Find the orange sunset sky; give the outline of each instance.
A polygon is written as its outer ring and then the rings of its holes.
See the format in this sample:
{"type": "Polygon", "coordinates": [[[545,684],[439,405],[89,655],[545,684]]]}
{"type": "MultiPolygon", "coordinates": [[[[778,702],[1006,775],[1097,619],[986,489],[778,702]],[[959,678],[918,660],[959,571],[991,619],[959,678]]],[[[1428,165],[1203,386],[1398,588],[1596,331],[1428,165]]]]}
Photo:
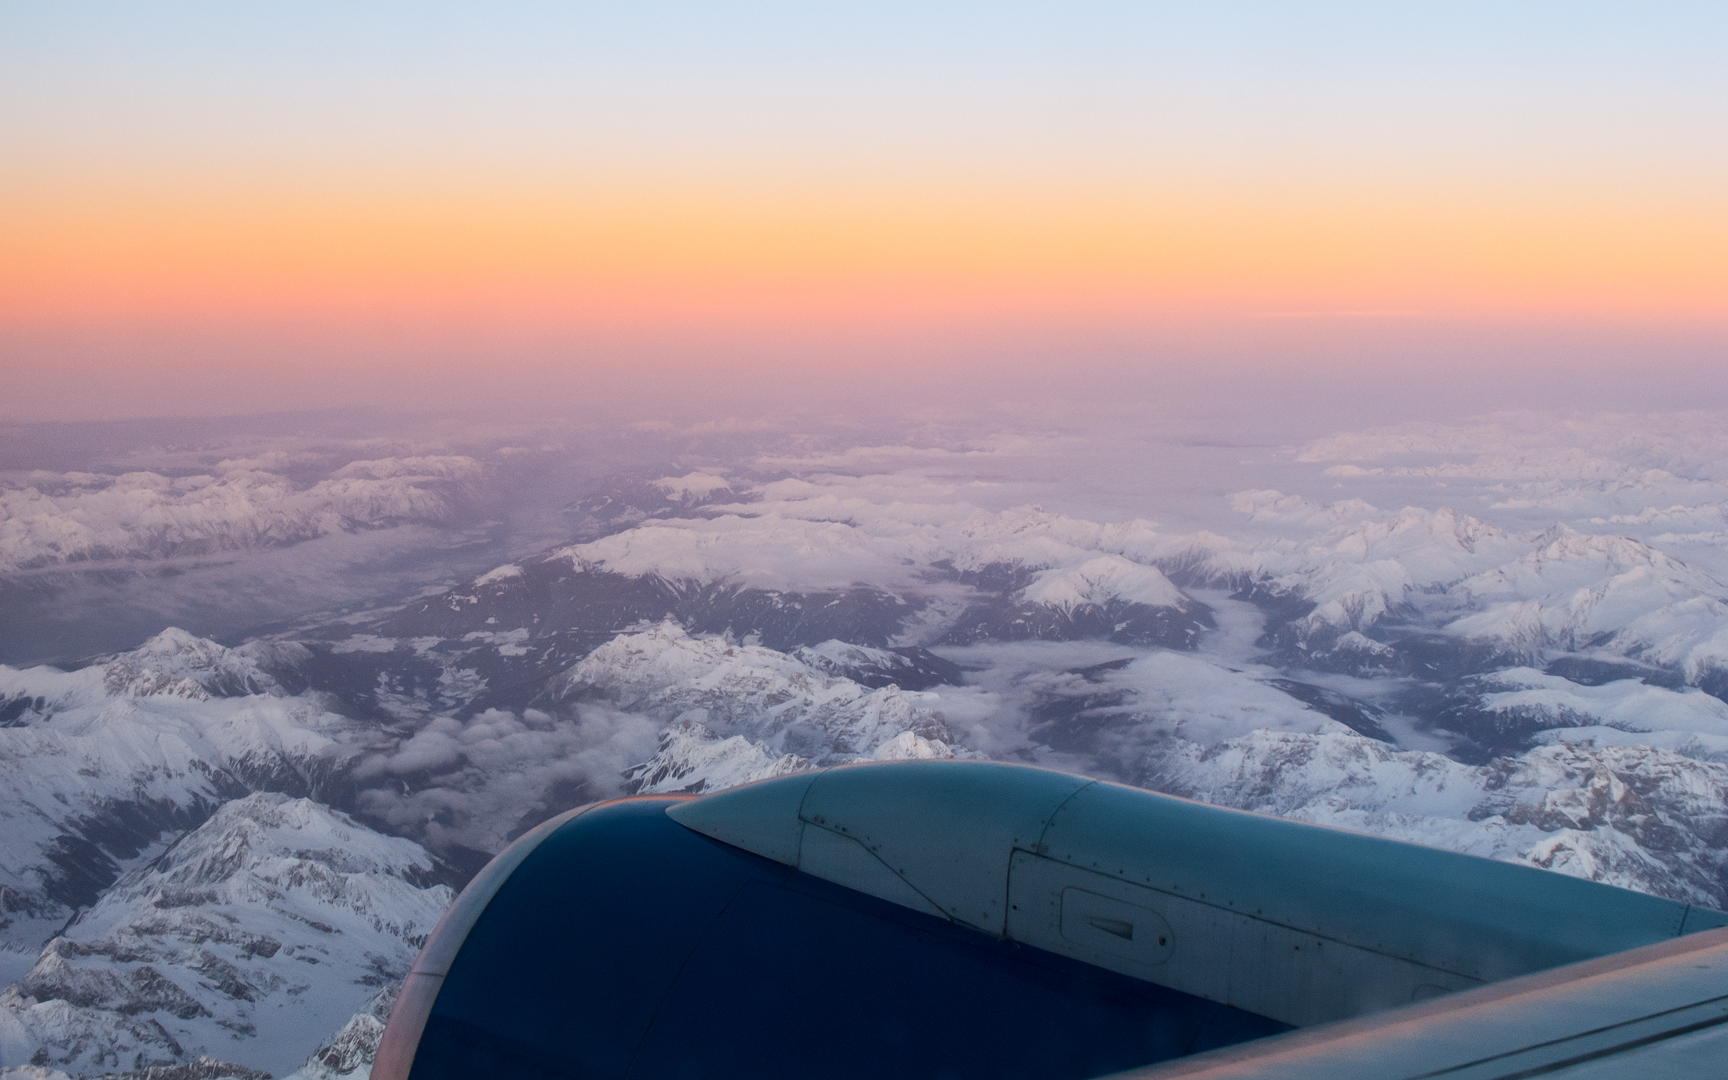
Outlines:
{"type": "Polygon", "coordinates": [[[1659,367],[1677,341],[1693,365],[1721,355],[1728,319],[1728,14],[1713,5],[1177,5],[594,5],[159,5],[6,3],[0,12],[0,364],[12,388],[5,418],[76,418],[378,402],[405,370],[420,376],[404,404],[454,404],[485,374],[552,376],[573,387],[727,372],[821,376],[824,365],[984,363],[996,349],[1083,366],[1104,339],[1113,364],[1181,365],[1201,341],[1209,363],[1325,363],[1326,343],[1369,323],[1380,343],[1469,338],[1476,355],[1516,339],[1518,356],[1564,365],[1570,343],[1610,334],[1659,367]]]}

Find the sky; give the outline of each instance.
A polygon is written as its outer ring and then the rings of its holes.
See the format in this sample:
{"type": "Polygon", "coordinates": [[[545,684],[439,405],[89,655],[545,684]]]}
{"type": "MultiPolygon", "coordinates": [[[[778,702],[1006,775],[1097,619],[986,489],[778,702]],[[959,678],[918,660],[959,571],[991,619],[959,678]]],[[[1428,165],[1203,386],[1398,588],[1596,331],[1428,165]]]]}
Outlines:
{"type": "Polygon", "coordinates": [[[841,399],[873,386],[1049,385],[1080,374],[1108,385],[1327,383],[1465,405],[1490,384],[1659,405],[1715,403],[1728,338],[1728,8],[1712,3],[414,3],[0,2],[0,415],[9,420],[220,414],[358,404],[413,406],[759,395],[841,399]]]}

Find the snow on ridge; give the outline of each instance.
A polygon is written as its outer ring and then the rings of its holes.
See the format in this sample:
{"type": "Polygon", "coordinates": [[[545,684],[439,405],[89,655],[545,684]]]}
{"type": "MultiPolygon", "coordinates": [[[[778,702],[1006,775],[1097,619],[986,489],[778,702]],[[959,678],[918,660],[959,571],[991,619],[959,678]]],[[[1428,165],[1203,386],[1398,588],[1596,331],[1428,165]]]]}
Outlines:
{"type": "Polygon", "coordinates": [[[635,794],[697,793],[710,792],[805,770],[812,767],[809,760],[794,754],[776,754],[761,742],[740,735],[718,738],[703,723],[689,717],[672,724],[663,732],[655,756],[625,772],[635,794]]]}
{"type": "Polygon", "coordinates": [[[1270,489],[1254,489],[1236,492],[1229,497],[1231,508],[1255,521],[1322,527],[1331,527],[1381,516],[1382,511],[1363,500],[1354,498],[1322,503],[1318,503],[1298,495],[1292,495],[1270,489]]]}
{"type": "Polygon", "coordinates": [[[1716,635],[1728,620],[1728,588],[1706,573],[1641,542],[1626,537],[1581,534],[1563,527],[1548,532],[1545,545],[1521,558],[1457,583],[1448,595],[1473,611],[1448,624],[1449,631],[1471,638],[1499,640],[1527,650],[1545,647],[1579,648],[1607,635],[1616,648],[1669,663],[1682,660],[1692,648],[1716,635]]]}
{"type": "MultiPolygon", "coordinates": [[[[1176,738],[1207,747],[1260,730],[1313,734],[1350,730],[1341,723],[1258,677],[1192,654],[1159,650],[1132,657],[1113,668],[1040,673],[1027,678],[1022,686],[1046,702],[1077,698],[1090,704],[1080,715],[1096,744],[1089,752],[1097,754],[1096,767],[1107,769],[1110,761],[1128,760],[1165,741],[1176,738]]],[[[1082,740],[1071,737],[1063,740],[1077,751],[1082,740]]]]}
{"type": "Polygon", "coordinates": [[[381,987],[400,980],[453,895],[447,886],[431,884],[432,858],[413,842],[378,834],[319,804],[278,794],[255,794],[227,803],[153,863],[127,874],[42,951],[31,971],[0,995],[0,1007],[34,1044],[24,1056],[76,1071],[191,1061],[202,1054],[281,1074],[291,1070],[381,987]]]}
{"type": "MultiPolygon", "coordinates": [[[[793,754],[776,754],[764,742],[741,735],[719,738],[700,721],[688,715],[665,730],[655,756],[625,772],[634,794],[703,794],[815,768],[809,759],[793,754]]],[[[895,761],[943,759],[957,756],[947,743],[906,730],[886,740],[859,761],[895,761]]]]}
{"type": "Polygon", "coordinates": [[[911,661],[899,654],[888,650],[830,639],[813,646],[802,646],[787,654],[811,668],[833,674],[844,668],[872,667],[887,670],[911,665],[911,661]]]}
{"type": "Polygon", "coordinates": [[[168,627],[137,648],[112,659],[103,669],[104,686],[108,694],[138,696],[165,694],[194,698],[283,693],[277,682],[258,662],[266,646],[231,649],[176,627],[168,627]]]}
{"type": "Polygon", "coordinates": [[[1025,601],[1057,608],[1068,612],[1085,605],[1103,606],[1113,601],[1157,607],[1185,607],[1191,602],[1164,574],[1155,568],[1139,564],[1117,555],[1103,555],[1091,559],[1077,567],[1045,570],[1038,573],[1020,595],[1025,601]]]}
{"type": "Polygon", "coordinates": [[[475,578],[472,584],[476,586],[484,586],[523,576],[524,572],[523,568],[519,565],[511,563],[497,567],[475,578]]]}
{"type": "Polygon", "coordinates": [[[367,1080],[391,1010],[398,995],[398,986],[386,986],[375,994],[329,1041],[309,1055],[301,1067],[284,1080],[367,1080]]]}
{"type": "Polygon", "coordinates": [[[1590,519],[1592,524],[1634,525],[1641,526],[1662,525],[1697,529],[1720,528],[1728,523],[1728,503],[1696,506],[1676,505],[1663,509],[1648,506],[1638,514],[1617,514],[1606,517],[1595,517],[1590,519]]]}
{"type": "Polygon", "coordinates": [[[0,670],[0,690],[34,693],[22,723],[0,729],[0,828],[9,837],[0,883],[9,896],[9,910],[0,916],[0,941],[36,946],[80,904],[88,902],[86,892],[158,853],[167,838],[197,822],[227,798],[268,784],[308,790],[345,760],[359,725],[304,699],[266,696],[212,697],[190,678],[169,680],[150,693],[136,694],[138,668],[117,691],[106,684],[113,665],[66,674],[52,669],[0,670]],[[70,861],[62,847],[67,837],[83,837],[92,830],[91,843],[70,861]]]}
{"type": "MultiPolygon", "coordinates": [[[[766,484],[761,504],[725,507],[715,518],[658,520],[556,553],[583,569],[678,580],[729,581],[762,588],[840,589],[869,584],[905,591],[928,587],[929,568],[944,565],[963,572],[998,565],[1022,567],[1036,574],[1022,599],[1063,609],[1119,601],[1157,606],[1185,606],[1189,601],[1158,567],[1173,567],[1210,581],[1256,582],[1273,594],[1298,595],[1316,606],[1303,622],[1305,635],[1325,628],[1361,632],[1423,594],[1446,588],[1461,617],[1456,633],[1494,637],[1490,581],[1519,574],[1520,561],[1609,565],[1589,552],[1652,552],[1625,538],[1512,533],[1450,507],[1379,512],[1359,500],[1324,505],[1266,490],[1237,493],[1237,509],[1331,527],[1308,542],[1275,541],[1251,546],[1217,537],[1165,535],[1144,520],[1099,524],[1023,507],[992,514],[969,507],[866,503],[804,480],[766,484]]],[[[1675,561],[1658,554],[1618,554],[1621,561],[1642,559],[1670,579],[1675,561]]],[[[1603,597],[1618,602],[1630,581],[1614,585],[1603,597]]],[[[1519,616],[1518,640],[1528,639],[1528,613],[1519,616]]],[[[1722,590],[1693,582],[1713,597],[1722,590]]]]}
{"type": "Polygon", "coordinates": [[[36,476],[24,487],[0,488],[0,573],[98,559],[156,558],[290,544],[341,531],[382,526],[403,521],[438,522],[449,520],[481,476],[482,466],[469,457],[445,456],[352,462],[309,487],[300,487],[281,474],[250,468],[219,469],[217,475],[170,476],[145,470],[110,476],[83,473],[36,476]]]}
{"type": "Polygon", "coordinates": [[[1102,603],[1107,582],[1120,579],[1126,589],[1178,606],[1187,602],[1152,564],[1185,551],[1189,539],[1161,535],[1152,523],[1140,519],[1104,524],[1053,514],[1031,505],[992,514],[963,504],[873,503],[802,479],[765,484],[760,503],[712,506],[713,516],[653,520],[597,540],[556,550],[550,558],[569,558],[578,570],[707,582],[732,581],[746,586],[792,590],[830,590],[869,585],[905,591],[928,590],[936,568],[964,572],[1005,564],[1037,571],[1077,571],[1092,584],[1069,575],[1069,587],[1048,586],[1061,603],[1077,602],[1068,593],[1083,593],[1102,603]],[[1116,570],[1095,561],[1107,556],[1116,570]],[[1128,572],[1127,564],[1138,564],[1142,571],[1128,572]]]}
{"type": "Polygon", "coordinates": [[[782,519],[774,513],[753,518],[729,514],[699,521],[682,519],[658,520],[591,542],[557,550],[552,557],[569,557],[578,570],[601,570],[630,577],[654,575],[671,580],[716,581],[734,579],[753,586],[821,589],[844,588],[863,582],[897,582],[911,577],[904,559],[847,523],[782,519]]]}
{"type": "Polygon", "coordinates": [[[1662,520],[1664,512],[1650,508],[1673,504],[1678,533],[1720,532],[1721,518],[1715,513],[1696,523],[1685,520],[1688,505],[1705,509],[1722,504],[1728,475],[1728,433],[1719,414],[1695,412],[1641,415],[1608,413],[1563,416],[1535,413],[1497,413],[1454,424],[1412,423],[1339,433],[1313,442],[1299,452],[1295,460],[1315,465],[1335,461],[1322,474],[1343,481],[1370,479],[1378,490],[1389,484],[1453,487],[1453,500],[1478,500],[1491,509],[1526,514],[1537,510],[1607,525],[1647,528],[1662,520]]]}
{"type": "Polygon", "coordinates": [[[1676,690],[1650,685],[1638,679],[1621,679],[1590,687],[1530,668],[1510,668],[1471,678],[1467,684],[1481,692],[1477,707],[1512,718],[1535,717],[1549,730],[1540,734],[1545,741],[1601,744],[1658,746],[1693,758],[1728,762],[1728,703],[1694,688],[1676,690]]]}
{"type": "Polygon", "coordinates": [[[722,492],[732,493],[734,487],[724,477],[698,471],[693,471],[681,477],[666,477],[651,481],[652,485],[665,493],[669,499],[686,505],[707,500],[722,492]]]}
{"type": "Polygon", "coordinates": [[[1182,561],[1185,569],[1205,580],[1255,585],[1273,595],[1296,595],[1316,606],[1298,625],[1304,635],[1322,630],[1355,631],[1365,630],[1406,603],[1417,592],[1452,583],[1527,552],[1531,542],[1451,508],[1407,508],[1372,519],[1337,525],[1307,543],[1279,541],[1249,547],[1232,542],[1192,550],[1182,561]]]}
{"type": "Polygon", "coordinates": [[[1584,534],[1561,523],[1540,534],[1508,532],[1457,510],[1408,507],[1392,515],[1336,527],[1302,545],[1281,540],[1248,548],[1236,543],[1192,555],[1186,565],[1202,579],[1255,584],[1273,595],[1294,595],[1316,606],[1292,626],[1300,636],[1367,630],[1393,612],[1415,605],[1435,616],[1435,628],[1469,640],[1492,641],[1523,653],[1604,645],[1653,663],[1699,669],[1728,666],[1728,587],[1707,573],[1638,540],[1609,534],[1584,534]]]}
{"type": "Polygon", "coordinates": [[[267,669],[268,663],[297,657],[305,650],[294,643],[251,642],[238,648],[229,648],[176,627],[168,627],[132,650],[115,655],[105,664],[88,666],[69,673],[46,665],[19,670],[0,664],[0,704],[23,699],[30,704],[29,713],[39,717],[81,706],[99,706],[110,698],[164,696],[203,700],[213,697],[282,696],[283,690],[267,669]]]}
{"type": "Polygon", "coordinates": [[[1456,589],[1478,595],[1496,595],[1503,591],[1527,591],[1533,588],[1575,588],[1610,576],[1631,575],[1659,579],[1665,587],[1676,591],[1676,598],[1691,595],[1724,595],[1728,589],[1708,575],[1636,539],[1622,536],[1581,533],[1561,524],[1539,538],[1539,547],[1525,556],[1460,583],[1456,589]]]}
{"type": "Polygon", "coordinates": [[[1258,731],[1212,746],[1176,740],[1161,745],[1136,781],[1149,788],[1203,801],[1539,867],[1714,909],[1728,906],[1728,890],[1722,885],[1728,861],[1714,838],[1728,823],[1728,767],[1648,746],[1551,745],[1482,766],[1465,765],[1436,753],[1401,750],[1347,731],[1307,733],[1258,731]]]}
{"type": "Polygon", "coordinates": [[[911,731],[905,731],[879,744],[869,757],[875,761],[931,760],[957,756],[952,748],[940,740],[930,739],[911,731]]]}
{"type": "Polygon", "coordinates": [[[1417,580],[1427,583],[1455,580],[1467,574],[1467,568],[1488,561],[1496,561],[1525,549],[1527,542],[1479,519],[1447,506],[1434,509],[1407,507],[1378,519],[1338,526],[1313,541],[1312,550],[1330,555],[1366,561],[1377,559],[1396,559],[1406,566],[1417,580]]]}
{"type": "Polygon", "coordinates": [[[954,741],[935,709],[936,695],[887,687],[870,690],[849,679],[829,675],[789,655],[758,646],[735,645],[718,638],[693,638],[670,620],[645,631],[621,635],[594,650],[562,677],[562,694],[606,695],[618,708],[646,714],[674,724],[690,721],[721,739],[742,735],[761,746],[770,760],[790,754],[823,764],[867,757],[905,731],[947,748],[954,741]]]}

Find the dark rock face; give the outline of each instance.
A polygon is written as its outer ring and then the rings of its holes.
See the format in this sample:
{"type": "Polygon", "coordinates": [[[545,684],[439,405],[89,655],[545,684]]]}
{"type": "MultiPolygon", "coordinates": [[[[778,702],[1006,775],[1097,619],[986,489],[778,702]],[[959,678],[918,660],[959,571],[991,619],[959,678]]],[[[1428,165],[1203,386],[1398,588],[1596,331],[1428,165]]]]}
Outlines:
{"type": "Polygon", "coordinates": [[[1417,678],[1440,680],[1450,680],[1524,664],[1529,659],[1526,655],[1509,650],[1497,644],[1472,641],[1448,635],[1430,634],[1413,634],[1390,643],[1398,656],[1401,670],[1417,678]]]}
{"type": "Polygon", "coordinates": [[[1686,684],[1680,673],[1622,658],[1565,655],[1553,659],[1545,669],[1547,674],[1558,676],[1583,685],[1595,686],[1626,679],[1639,679],[1645,683],[1670,689],[1678,689],[1686,684]]]}
{"type": "Polygon", "coordinates": [[[949,562],[938,562],[931,567],[930,578],[965,585],[980,595],[937,642],[944,645],[964,645],[987,641],[1070,640],[1103,639],[1119,644],[1192,650],[1197,645],[1201,634],[1215,626],[1211,608],[1191,599],[1175,606],[1156,606],[1113,599],[1103,604],[1082,604],[1067,608],[1028,602],[1019,596],[1045,568],[1010,562],[993,563],[974,569],[958,570],[949,562]]]}
{"type": "Polygon", "coordinates": [[[187,772],[167,781],[165,793],[150,795],[143,789],[152,778],[149,765],[136,772],[107,775],[92,771],[84,774],[88,787],[59,800],[67,808],[56,835],[30,850],[31,871],[15,885],[0,885],[0,931],[19,921],[60,920],[92,904],[129,869],[162,843],[198,828],[226,802],[263,790],[339,804],[352,803],[352,787],[346,766],[340,759],[257,750],[243,755],[191,760],[187,772]]]}
{"type": "Polygon", "coordinates": [[[1387,743],[1396,743],[1380,722],[1381,710],[1369,704],[1325,688],[1289,679],[1268,679],[1269,684],[1351,728],[1359,734],[1387,743]]]}
{"type": "Polygon", "coordinates": [[[33,697],[20,695],[9,699],[0,699],[0,728],[13,727],[23,727],[45,720],[52,715],[44,698],[40,696],[33,697]]]}
{"type": "Polygon", "coordinates": [[[885,648],[899,632],[905,619],[917,609],[912,603],[885,590],[860,587],[839,592],[807,594],[706,585],[687,590],[673,616],[682,617],[693,632],[729,634],[741,638],[755,636],[764,646],[785,652],[804,644],[835,639],[885,648]]]}
{"type": "Polygon", "coordinates": [[[1196,602],[1184,607],[1153,606],[1115,601],[1103,605],[1085,604],[1068,609],[1016,601],[1006,597],[977,603],[968,608],[943,639],[942,644],[960,645],[989,641],[1105,639],[1117,644],[1193,650],[1204,632],[1216,626],[1210,609],[1196,602]]]}
{"type": "MultiPolygon", "coordinates": [[[[367,624],[341,623],[310,632],[301,641],[254,652],[262,666],[289,692],[320,691],[334,696],[341,712],[388,723],[409,713],[436,710],[461,718],[493,707],[519,710],[541,700],[547,681],[618,634],[671,618],[692,634],[716,634],[786,652],[836,641],[894,653],[898,660],[816,665],[872,688],[893,685],[912,690],[961,681],[960,669],[922,648],[899,644],[907,628],[930,608],[930,596],[863,585],[824,591],[790,591],[644,575],[633,577],[585,567],[568,555],[542,555],[399,609],[367,624]],[[362,648],[344,647],[341,641],[358,633],[390,640],[362,648]]],[[[1102,639],[1130,645],[1193,649],[1214,622],[1210,609],[1194,601],[1166,607],[1115,601],[1063,609],[1015,599],[1041,568],[1002,563],[964,572],[940,563],[928,575],[931,580],[967,586],[978,599],[937,633],[939,645],[990,641],[1102,639]]],[[[656,513],[689,513],[689,505],[667,499],[659,488],[647,482],[598,497],[595,507],[632,516],[652,504],[656,513]]]]}
{"type": "Polygon", "coordinates": [[[1448,756],[1469,764],[1485,764],[1502,757],[1514,757],[1537,746],[1537,736],[1545,730],[1594,725],[1598,720],[1563,709],[1528,707],[1494,709],[1487,706],[1488,695],[1508,688],[1472,677],[1454,680],[1419,684],[1399,694],[1394,703],[1400,712],[1420,719],[1424,727],[1455,739],[1448,756]]]}
{"type": "Polygon", "coordinates": [[[13,916],[41,916],[60,905],[72,911],[90,906],[147,849],[168,837],[186,834],[205,822],[224,803],[257,791],[279,792],[296,797],[312,797],[332,805],[344,806],[353,800],[345,770],[329,762],[300,763],[276,759],[251,763],[229,762],[230,768],[207,767],[201,791],[179,799],[103,799],[74,818],[41,856],[51,869],[42,877],[40,891],[27,893],[0,887],[0,929],[11,923],[13,916]]]}
{"type": "MultiPolygon", "coordinates": [[[[19,987],[22,992],[39,1000],[64,1000],[77,1007],[115,1011],[124,1017],[162,1010],[182,1019],[211,1015],[205,1007],[152,966],[146,964],[124,973],[109,971],[92,972],[69,967],[63,964],[45,965],[39,961],[31,974],[20,980],[19,987]]],[[[76,945],[57,938],[48,948],[61,957],[75,955],[76,945]]]]}
{"type": "Polygon", "coordinates": [[[943,560],[933,564],[930,569],[930,579],[961,584],[980,592],[1005,596],[1023,590],[1033,582],[1041,568],[1014,562],[995,562],[977,568],[962,570],[956,568],[951,561],[943,560]]]}
{"type": "Polygon", "coordinates": [[[1294,629],[1294,624],[1310,615],[1316,608],[1315,603],[1299,593],[1277,591],[1262,581],[1244,585],[1232,594],[1234,599],[1251,603],[1266,617],[1266,629],[1258,644],[1264,648],[1287,648],[1296,644],[1299,639],[1294,629]]]}
{"type": "Polygon", "coordinates": [[[1110,672],[1120,670],[1132,662],[1131,657],[1072,670],[1069,674],[1080,676],[1085,682],[1065,693],[1046,695],[1032,710],[1033,725],[1028,734],[1036,742],[1062,752],[1097,754],[1110,729],[1125,729],[1139,722],[1137,717],[1122,711],[1133,695],[1126,689],[1104,685],[1104,677],[1110,672]]]}
{"type": "Polygon", "coordinates": [[[1701,690],[1723,701],[1728,701],[1728,670],[1720,667],[1708,667],[1699,673],[1695,684],[1701,690]]]}
{"type": "Polygon", "coordinates": [[[123,864],[138,857],[141,852],[164,836],[185,833],[202,823],[228,798],[240,797],[248,792],[242,785],[223,776],[215,786],[214,797],[196,797],[184,802],[165,800],[107,801],[70,823],[73,828],[55,838],[54,847],[43,854],[55,870],[42,882],[42,895],[74,909],[90,906],[123,872],[123,864]]]}

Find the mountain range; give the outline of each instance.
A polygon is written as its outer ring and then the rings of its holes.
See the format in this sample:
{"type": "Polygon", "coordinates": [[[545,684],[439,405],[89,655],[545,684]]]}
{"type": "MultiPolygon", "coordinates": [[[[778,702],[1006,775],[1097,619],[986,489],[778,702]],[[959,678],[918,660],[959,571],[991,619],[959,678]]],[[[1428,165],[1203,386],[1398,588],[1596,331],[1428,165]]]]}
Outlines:
{"type": "MultiPolygon", "coordinates": [[[[811,768],[884,760],[964,757],[1036,763],[1201,800],[1530,864],[1711,907],[1728,907],[1728,573],[1707,507],[1728,504],[1728,452],[1710,429],[1674,420],[1663,439],[1570,430],[1580,447],[1548,447],[1514,418],[1455,429],[1420,425],[1335,436],[1281,454],[1279,466],[1346,489],[1334,499],[1264,487],[1219,494],[1216,528],[1170,529],[1143,518],[1108,521],[995,497],[991,444],[691,455],[676,469],[618,472],[559,509],[564,535],[481,572],[219,641],[169,625],[127,650],[56,665],[0,666],[0,1076],[363,1077],[395,984],[455,890],[514,837],[572,805],[639,792],[696,793],[811,768]],[[1687,494],[1691,511],[1630,510],[1628,492],[1687,494]]],[[[433,526],[482,502],[492,460],[433,452],[273,472],[242,460],[193,478],[39,478],[13,491],[0,542],[15,568],[316,542],[314,533],[433,526]],[[171,524],[113,526],[130,498],[171,524]]]]}

